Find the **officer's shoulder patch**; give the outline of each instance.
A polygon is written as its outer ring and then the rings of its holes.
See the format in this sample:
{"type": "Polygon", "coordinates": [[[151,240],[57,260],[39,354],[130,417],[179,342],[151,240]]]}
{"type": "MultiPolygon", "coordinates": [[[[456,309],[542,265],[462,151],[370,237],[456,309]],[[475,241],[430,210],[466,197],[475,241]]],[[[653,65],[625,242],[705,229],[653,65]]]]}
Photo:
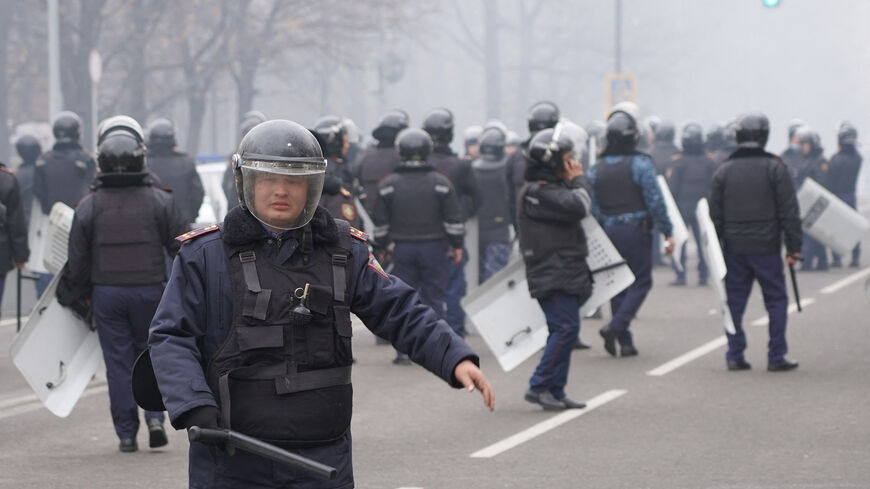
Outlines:
{"type": "Polygon", "coordinates": [[[380,275],[388,279],[391,277],[385,272],[380,264],[372,253],[370,253],[367,265],[369,267],[376,271],[380,275]]]}
{"type": "Polygon", "coordinates": [[[217,224],[214,224],[192,230],[188,232],[176,237],[175,239],[180,242],[185,242],[193,238],[215,231],[219,229],[219,227],[217,224]]]}
{"type": "Polygon", "coordinates": [[[346,197],[351,197],[352,195],[352,193],[350,191],[343,187],[340,187],[340,191],[343,196],[346,197]]]}
{"type": "Polygon", "coordinates": [[[341,212],[344,219],[348,221],[353,221],[356,217],[356,210],[353,204],[347,203],[341,203],[341,212]]]}
{"type": "Polygon", "coordinates": [[[369,237],[370,236],[366,233],[356,228],[352,227],[350,227],[350,234],[351,236],[364,242],[368,241],[369,237]]]}

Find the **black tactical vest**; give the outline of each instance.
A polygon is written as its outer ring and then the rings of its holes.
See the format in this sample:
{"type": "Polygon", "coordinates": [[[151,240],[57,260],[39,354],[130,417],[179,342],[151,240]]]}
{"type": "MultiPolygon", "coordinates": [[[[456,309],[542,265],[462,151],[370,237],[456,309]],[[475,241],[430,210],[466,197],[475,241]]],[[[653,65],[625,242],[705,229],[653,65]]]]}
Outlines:
{"type": "MultiPolygon", "coordinates": [[[[257,247],[230,247],[225,243],[233,292],[232,325],[224,343],[211,359],[207,371],[209,386],[218,396],[223,426],[280,446],[294,447],[327,444],[342,437],[350,425],[352,409],[351,365],[352,361],[348,262],[352,247],[348,223],[336,220],[340,239],[334,246],[311,247],[309,238],[304,238],[299,250],[307,255],[306,264],[295,267],[280,266],[257,257],[257,247]],[[301,305],[311,312],[307,318],[298,312],[301,305]]],[[[310,223],[302,234],[310,237],[310,223]]]]}
{"type": "Polygon", "coordinates": [[[478,224],[481,241],[510,241],[509,228],[511,222],[510,213],[508,179],[506,160],[492,161],[477,159],[472,165],[480,202],[477,210],[478,224]]]}
{"type": "Polygon", "coordinates": [[[101,188],[94,192],[93,259],[91,267],[91,280],[94,284],[113,285],[142,285],[157,284],[164,281],[166,268],[162,236],[166,235],[167,222],[160,223],[154,187],[149,186],[101,188]]]}
{"type": "Polygon", "coordinates": [[[633,181],[632,170],[632,155],[626,155],[621,162],[614,164],[608,164],[602,160],[596,166],[596,180],[594,184],[595,197],[603,214],[611,216],[647,210],[641,188],[633,181]]]}

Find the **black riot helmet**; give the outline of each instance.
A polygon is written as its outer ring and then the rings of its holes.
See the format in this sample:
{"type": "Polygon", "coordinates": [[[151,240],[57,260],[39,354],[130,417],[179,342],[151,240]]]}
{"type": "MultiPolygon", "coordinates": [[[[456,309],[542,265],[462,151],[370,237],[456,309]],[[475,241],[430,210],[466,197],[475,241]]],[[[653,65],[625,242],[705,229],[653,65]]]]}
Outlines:
{"type": "Polygon", "coordinates": [[[312,130],[321,146],[324,156],[328,158],[343,158],[345,150],[344,145],[346,141],[347,131],[339,116],[329,115],[321,118],[316,122],[313,130],[312,130]]]}
{"type": "Polygon", "coordinates": [[[852,124],[847,122],[842,122],[838,128],[838,144],[841,146],[855,146],[857,142],[858,133],[856,128],[852,124]]]}
{"type": "Polygon", "coordinates": [[[420,166],[426,163],[427,159],[433,148],[433,143],[431,138],[427,132],[421,129],[409,128],[400,132],[396,138],[396,146],[400,159],[402,165],[409,166],[420,166]]]}
{"type": "Polygon", "coordinates": [[[639,139],[639,132],[637,122],[635,118],[627,112],[618,110],[611,113],[607,120],[606,127],[606,151],[611,154],[629,153],[634,152],[639,139]]]}
{"type": "Polygon", "coordinates": [[[706,149],[709,151],[716,151],[725,147],[724,138],[724,130],[722,124],[714,124],[709,127],[706,137],[707,139],[706,149]]]}
{"type": "Polygon", "coordinates": [[[681,143],[684,153],[691,154],[699,154],[703,152],[704,148],[704,132],[702,126],[696,122],[688,122],[683,126],[681,134],[681,143]]]}
{"type": "Polygon", "coordinates": [[[410,126],[410,121],[407,113],[399,109],[393,109],[381,117],[380,121],[372,132],[372,136],[382,144],[392,146],[395,142],[397,135],[402,131],[410,126]]]}
{"type": "Polygon", "coordinates": [[[40,155],[42,151],[41,146],[37,138],[29,134],[25,134],[18,138],[15,144],[16,150],[19,155],[25,164],[33,164],[40,155]]]}
{"type": "Polygon", "coordinates": [[[654,131],[656,141],[663,142],[673,143],[675,136],[675,127],[673,122],[667,120],[663,120],[653,129],[654,131]]]}
{"type": "Polygon", "coordinates": [[[490,127],[485,129],[479,139],[479,152],[481,157],[486,160],[495,161],[501,160],[504,156],[507,139],[506,133],[497,127],[490,127]]]}
{"type": "Polygon", "coordinates": [[[295,229],[305,226],[313,217],[323,189],[325,172],[327,164],[317,139],[309,130],[294,122],[286,120],[271,120],[257,125],[246,134],[232,158],[232,166],[241,207],[247,210],[256,218],[271,228],[284,230],[295,229]],[[263,200],[274,187],[285,190],[287,197],[277,196],[287,208],[275,212],[268,200],[264,204],[263,200]],[[258,192],[268,192],[258,199],[258,192]]]}
{"type": "Polygon", "coordinates": [[[806,124],[803,120],[799,119],[791,119],[788,124],[788,135],[789,141],[791,141],[797,129],[806,124]]]}
{"type": "Polygon", "coordinates": [[[79,116],[73,112],[69,111],[63,111],[58,114],[53,123],[52,130],[57,143],[78,144],[80,140],[81,120],[79,116]]]}
{"type": "Polygon", "coordinates": [[[564,133],[561,124],[557,124],[555,128],[541,130],[533,136],[526,150],[526,156],[531,165],[537,167],[553,171],[554,173],[562,170],[564,155],[572,152],[574,148],[574,143],[568,134],[564,133]]]}
{"type": "Polygon", "coordinates": [[[103,120],[98,127],[97,154],[97,164],[100,172],[104,174],[115,173],[138,173],[144,171],[146,150],[142,128],[133,118],[125,115],[118,115],[103,120]]]}
{"type": "Polygon", "coordinates": [[[421,128],[429,134],[435,144],[448,144],[452,141],[454,133],[454,118],[452,112],[446,108],[435,108],[428,113],[425,117],[421,128]]]}
{"type": "Polygon", "coordinates": [[[555,127],[560,118],[560,113],[558,108],[554,103],[547,101],[542,101],[536,103],[530,107],[527,118],[529,133],[533,134],[541,130],[555,127]]]}
{"type": "Polygon", "coordinates": [[[265,115],[261,112],[254,110],[245,113],[242,118],[239,128],[240,134],[240,138],[243,138],[252,128],[261,123],[266,121],[265,115]]]}
{"type": "Polygon", "coordinates": [[[735,129],[736,142],[739,147],[756,148],[763,149],[767,142],[769,134],[769,122],[766,116],[759,112],[745,113],[739,117],[736,124],[735,129]]]}
{"type": "Polygon", "coordinates": [[[174,125],[171,120],[164,118],[159,118],[152,121],[147,127],[147,143],[149,147],[174,147],[177,145],[174,125]]]}

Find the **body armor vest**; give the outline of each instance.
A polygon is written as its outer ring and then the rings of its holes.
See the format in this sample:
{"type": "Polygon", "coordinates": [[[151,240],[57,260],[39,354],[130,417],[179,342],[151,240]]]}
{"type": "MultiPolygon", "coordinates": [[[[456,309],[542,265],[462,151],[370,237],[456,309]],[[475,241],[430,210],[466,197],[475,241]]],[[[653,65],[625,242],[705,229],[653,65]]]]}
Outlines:
{"type": "Polygon", "coordinates": [[[165,280],[165,256],[162,236],[166,235],[167,223],[158,222],[159,216],[154,191],[151,185],[119,188],[100,188],[93,195],[94,216],[93,237],[94,246],[91,274],[91,280],[94,284],[111,285],[145,285],[161,283],[165,280]]]}
{"type": "Polygon", "coordinates": [[[287,447],[327,444],[341,438],[350,426],[352,408],[351,366],[352,362],[348,263],[352,247],[348,223],[337,220],[340,241],[331,246],[311,247],[310,228],[306,226],[300,250],[307,258],[301,266],[276,265],[269,260],[258,258],[256,245],[235,248],[225,245],[233,291],[232,326],[223,344],[211,359],[207,371],[208,382],[213,392],[218,393],[222,425],[268,442],[287,447]]]}
{"type": "Polygon", "coordinates": [[[614,164],[609,164],[603,161],[596,166],[597,173],[594,185],[595,195],[602,213],[609,216],[631,213],[646,210],[646,207],[641,188],[634,182],[632,174],[632,155],[626,155],[621,162],[614,164]]]}
{"type": "Polygon", "coordinates": [[[507,172],[506,159],[498,161],[491,161],[478,159],[472,165],[478,189],[480,203],[477,211],[479,232],[481,241],[501,241],[506,242],[510,241],[509,227],[512,221],[510,214],[509,197],[509,181],[507,172]]]}

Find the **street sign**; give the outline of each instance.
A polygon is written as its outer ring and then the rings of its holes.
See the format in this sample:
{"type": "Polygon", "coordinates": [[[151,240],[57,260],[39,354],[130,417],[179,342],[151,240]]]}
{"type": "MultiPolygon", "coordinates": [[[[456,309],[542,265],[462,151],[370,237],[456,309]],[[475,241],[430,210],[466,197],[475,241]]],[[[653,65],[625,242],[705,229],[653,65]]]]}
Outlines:
{"type": "Polygon", "coordinates": [[[630,73],[612,73],[607,75],[606,80],[606,103],[607,101],[606,113],[609,114],[613,106],[621,102],[628,101],[637,103],[637,79],[635,75],[630,73]]]}

